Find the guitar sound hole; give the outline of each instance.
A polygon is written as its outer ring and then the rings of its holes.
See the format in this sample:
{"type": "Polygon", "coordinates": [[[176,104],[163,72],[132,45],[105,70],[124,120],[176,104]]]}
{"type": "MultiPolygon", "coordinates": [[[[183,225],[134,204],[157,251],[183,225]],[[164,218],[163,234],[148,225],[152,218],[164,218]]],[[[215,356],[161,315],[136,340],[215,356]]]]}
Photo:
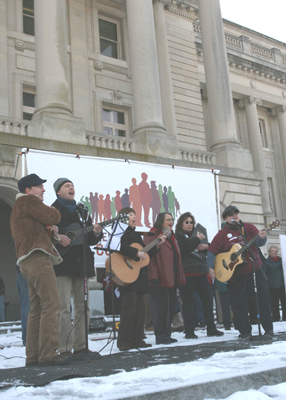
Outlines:
{"type": "Polygon", "coordinates": [[[140,259],[139,257],[135,257],[134,260],[135,261],[137,262],[141,260],[140,259]]]}
{"type": "Polygon", "coordinates": [[[238,257],[236,253],[232,253],[230,259],[231,257],[231,261],[234,262],[236,261],[238,257]]]}
{"type": "Polygon", "coordinates": [[[65,234],[72,242],[74,240],[76,236],[75,235],[74,233],[70,231],[71,232],[66,232],[65,234]]]}

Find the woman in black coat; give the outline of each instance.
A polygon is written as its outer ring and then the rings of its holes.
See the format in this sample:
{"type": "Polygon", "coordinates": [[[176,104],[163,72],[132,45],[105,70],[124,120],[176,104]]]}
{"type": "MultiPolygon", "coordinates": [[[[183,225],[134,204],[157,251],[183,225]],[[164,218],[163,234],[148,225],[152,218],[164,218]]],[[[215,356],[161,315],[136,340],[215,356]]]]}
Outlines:
{"type": "MultiPolygon", "coordinates": [[[[121,306],[120,321],[117,345],[120,351],[125,351],[133,348],[148,347],[152,346],[143,340],[144,334],[145,306],[145,294],[149,292],[148,275],[148,270],[146,265],[145,267],[141,268],[137,280],[129,285],[120,287],[121,301],[121,306]]],[[[136,260],[136,258],[145,259],[145,253],[131,246],[132,243],[137,243],[144,247],[144,244],[140,233],[135,231],[136,223],[136,217],[134,209],[127,207],[119,211],[119,214],[129,214],[129,225],[121,238],[121,242],[120,253],[128,258],[136,260]]],[[[158,252],[158,247],[153,247],[148,253],[151,258],[154,255],[158,252]]],[[[164,236],[160,241],[164,242],[164,236]]]]}
{"type": "Polygon", "coordinates": [[[176,226],[176,237],[179,244],[182,259],[182,263],[186,278],[186,286],[181,286],[180,291],[183,304],[182,308],[185,331],[185,338],[190,339],[194,339],[198,336],[194,333],[195,327],[195,320],[193,303],[195,290],[199,296],[203,307],[208,336],[221,336],[224,334],[217,330],[214,324],[213,309],[213,301],[207,277],[206,251],[209,245],[200,243],[205,237],[202,233],[198,233],[194,238],[190,238],[195,228],[195,218],[191,213],[187,212],[180,216],[176,226]]]}

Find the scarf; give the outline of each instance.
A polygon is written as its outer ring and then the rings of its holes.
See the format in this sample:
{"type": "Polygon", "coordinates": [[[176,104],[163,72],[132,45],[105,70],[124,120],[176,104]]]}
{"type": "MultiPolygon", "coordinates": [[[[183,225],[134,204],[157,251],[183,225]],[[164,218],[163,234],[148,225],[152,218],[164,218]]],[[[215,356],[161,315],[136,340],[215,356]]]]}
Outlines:
{"type": "Polygon", "coordinates": [[[75,212],[76,208],[76,202],[75,200],[69,201],[71,200],[66,200],[58,196],[57,199],[58,202],[71,214],[75,212]]]}

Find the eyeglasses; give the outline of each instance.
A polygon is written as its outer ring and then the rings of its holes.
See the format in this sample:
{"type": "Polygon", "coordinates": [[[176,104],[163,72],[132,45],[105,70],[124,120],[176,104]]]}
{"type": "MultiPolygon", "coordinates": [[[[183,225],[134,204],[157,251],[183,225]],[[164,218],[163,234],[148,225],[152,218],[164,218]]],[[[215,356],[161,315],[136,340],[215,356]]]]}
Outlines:
{"type": "Polygon", "coordinates": [[[175,221],[171,218],[170,219],[166,219],[164,220],[168,222],[173,221],[171,222],[175,221]]]}
{"type": "Polygon", "coordinates": [[[186,221],[183,223],[188,224],[194,224],[194,222],[192,221],[186,221]]]}
{"type": "Polygon", "coordinates": [[[231,216],[229,217],[236,215],[238,215],[238,212],[231,212],[233,213],[229,213],[228,216],[231,216]]]}

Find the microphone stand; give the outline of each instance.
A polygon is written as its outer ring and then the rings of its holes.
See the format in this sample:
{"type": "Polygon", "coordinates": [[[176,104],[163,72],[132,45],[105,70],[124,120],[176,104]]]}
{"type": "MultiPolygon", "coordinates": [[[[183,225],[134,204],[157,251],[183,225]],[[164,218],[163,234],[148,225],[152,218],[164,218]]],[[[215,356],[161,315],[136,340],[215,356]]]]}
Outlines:
{"type": "Polygon", "coordinates": [[[259,306],[258,295],[255,268],[255,262],[257,266],[258,266],[262,273],[265,279],[268,280],[268,279],[265,273],[261,267],[258,261],[258,259],[255,255],[248,242],[246,236],[242,231],[240,223],[239,223],[233,219],[231,222],[235,223],[237,227],[243,238],[245,244],[252,257],[253,258],[249,257],[252,262],[253,274],[253,283],[256,301],[257,313],[258,326],[258,330],[259,334],[255,336],[255,335],[252,336],[248,339],[251,341],[269,341],[273,338],[269,335],[262,335],[261,330],[261,324],[259,306]]]}

